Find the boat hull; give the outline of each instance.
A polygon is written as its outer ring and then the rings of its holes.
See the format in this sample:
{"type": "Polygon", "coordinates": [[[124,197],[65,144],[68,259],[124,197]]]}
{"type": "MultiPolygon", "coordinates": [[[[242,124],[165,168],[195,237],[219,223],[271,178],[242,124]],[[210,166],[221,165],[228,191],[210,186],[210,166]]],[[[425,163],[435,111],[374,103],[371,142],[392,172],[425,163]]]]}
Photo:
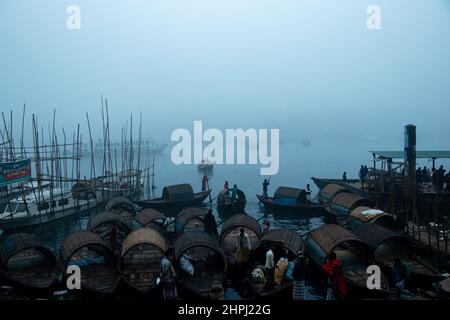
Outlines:
{"type": "Polygon", "coordinates": [[[264,197],[261,195],[256,195],[260,202],[267,208],[278,211],[289,212],[293,212],[301,214],[302,213],[324,213],[324,206],[321,204],[314,203],[302,205],[290,205],[278,204],[274,203],[270,197],[264,197]]]}

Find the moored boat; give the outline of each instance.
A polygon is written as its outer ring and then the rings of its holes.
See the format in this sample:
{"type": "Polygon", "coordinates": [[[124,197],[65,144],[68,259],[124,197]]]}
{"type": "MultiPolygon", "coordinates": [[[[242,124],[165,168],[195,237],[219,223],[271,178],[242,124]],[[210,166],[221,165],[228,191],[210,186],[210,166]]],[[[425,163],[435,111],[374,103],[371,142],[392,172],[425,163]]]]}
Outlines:
{"type": "Polygon", "coordinates": [[[203,297],[208,297],[211,285],[214,283],[222,284],[227,270],[227,259],[224,253],[220,247],[217,239],[202,231],[192,231],[183,233],[174,243],[175,265],[177,272],[177,281],[188,293],[203,297]],[[181,269],[180,260],[182,257],[190,260],[193,266],[193,274],[188,274],[181,269]]]}
{"type": "Polygon", "coordinates": [[[164,222],[166,221],[166,216],[162,213],[156,210],[152,209],[144,209],[144,210],[140,212],[136,215],[132,224],[134,229],[143,228],[148,227],[153,228],[158,231],[158,230],[162,230],[164,226],[164,222]]]}
{"type": "MultiPolygon", "coordinates": [[[[294,230],[285,228],[281,228],[272,230],[265,234],[261,239],[259,246],[252,251],[251,262],[255,265],[264,265],[266,253],[270,247],[273,247],[274,258],[275,264],[283,257],[288,259],[291,263],[295,258],[297,253],[304,248],[303,238],[294,230]]],[[[262,298],[276,296],[288,296],[292,297],[292,281],[283,276],[283,280],[279,284],[275,283],[273,289],[266,289],[263,283],[255,282],[250,279],[248,281],[257,298],[262,298]]]]}
{"type": "Polygon", "coordinates": [[[137,201],[138,205],[144,208],[151,208],[163,212],[168,215],[175,215],[184,208],[189,207],[202,206],[204,201],[209,195],[210,191],[203,191],[198,193],[194,193],[191,185],[187,184],[179,184],[175,185],[167,186],[163,188],[162,196],[159,198],[151,199],[147,200],[137,201]]]}
{"type": "Polygon", "coordinates": [[[14,284],[24,288],[39,289],[48,289],[54,285],[57,281],[60,271],[57,264],[57,260],[52,251],[43,244],[34,234],[20,233],[15,233],[4,238],[0,244],[0,272],[3,276],[14,284]]]}
{"type": "Polygon", "coordinates": [[[400,258],[403,262],[407,263],[411,276],[414,280],[421,281],[427,281],[430,283],[441,280],[444,278],[440,272],[434,267],[422,261],[415,255],[413,246],[409,239],[405,236],[388,229],[380,225],[374,224],[363,224],[354,230],[354,234],[371,247],[374,252],[375,257],[375,261],[381,265],[387,270],[391,271],[392,266],[395,258],[400,258]]]}
{"type": "MultiPolygon", "coordinates": [[[[368,292],[367,283],[368,276],[367,271],[367,267],[373,264],[374,260],[374,254],[371,248],[364,242],[354,234],[338,225],[332,224],[328,224],[320,227],[311,232],[307,237],[306,242],[306,252],[309,257],[318,267],[321,270],[328,254],[333,251],[336,253],[337,259],[341,260],[346,282],[350,285],[348,294],[352,294],[352,289],[357,292],[360,291],[368,292]]],[[[374,290],[380,294],[387,294],[389,289],[388,282],[385,276],[381,273],[381,290],[374,290]]]]}
{"type": "Polygon", "coordinates": [[[347,220],[347,225],[353,230],[359,226],[366,223],[380,225],[384,227],[395,231],[400,229],[399,224],[392,215],[384,212],[384,211],[364,206],[359,206],[352,210],[347,220]]]}
{"type": "Polygon", "coordinates": [[[347,190],[347,189],[340,185],[332,183],[330,183],[323,188],[319,190],[318,197],[320,203],[327,204],[331,203],[332,200],[337,194],[347,192],[351,192],[347,190]]]}
{"type": "Polygon", "coordinates": [[[362,197],[358,195],[351,193],[343,192],[345,193],[340,193],[334,196],[329,206],[325,207],[329,212],[339,217],[343,217],[347,218],[352,210],[360,206],[373,207],[373,203],[369,200],[362,197]]]}
{"type": "Polygon", "coordinates": [[[126,283],[141,292],[147,292],[158,287],[157,279],[160,274],[160,262],[168,248],[166,241],[160,233],[150,228],[141,228],[130,233],[123,243],[119,265],[119,269],[122,273],[122,277],[126,283]]]}
{"type": "Polygon", "coordinates": [[[194,207],[189,207],[179,212],[177,216],[175,222],[175,232],[177,236],[178,236],[186,232],[197,231],[204,231],[204,218],[206,214],[206,210],[202,208],[194,207]]]}
{"type": "Polygon", "coordinates": [[[296,188],[286,187],[278,187],[275,192],[273,197],[266,197],[262,195],[257,195],[257,197],[262,204],[266,207],[272,210],[279,211],[285,211],[300,213],[317,213],[323,211],[323,205],[318,203],[314,203],[307,199],[307,195],[306,190],[296,188]]]}
{"type": "Polygon", "coordinates": [[[217,195],[217,207],[219,214],[223,215],[244,213],[246,202],[246,197],[243,191],[237,188],[237,194],[235,199],[233,200],[230,195],[230,189],[224,189],[217,195]]]}
{"type": "Polygon", "coordinates": [[[236,259],[235,255],[237,246],[237,239],[240,233],[240,228],[244,229],[244,232],[248,235],[250,242],[251,250],[258,247],[260,240],[262,236],[262,230],[260,225],[258,221],[254,218],[248,215],[242,214],[237,214],[232,217],[224,222],[221,232],[219,241],[220,245],[228,260],[229,265],[236,265],[236,259]]]}
{"type": "Polygon", "coordinates": [[[351,183],[356,183],[360,181],[359,179],[348,179],[345,181],[342,179],[336,179],[322,178],[310,177],[319,189],[322,189],[329,184],[351,183]]]}
{"type": "Polygon", "coordinates": [[[81,275],[81,290],[95,293],[108,294],[112,293],[115,289],[118,281],[119,276],[113,251],[111,247],[96,234],[93,232],[83,230],[74,232],[65,238],[60,250],[60,260],[65,271],[70,265],[79,266],[81,275]]]}
{"type": "Polygon", "coordinates": [[[88,230],[95,233],[113,248],[117,250],[117,249],[121,248],[123,243],[125,239],[131,231],[130,225],[123,217],[116,213],[112,212],[105,211],[97,214],[93,216],[90,220],[88,224],[88,230]]]}

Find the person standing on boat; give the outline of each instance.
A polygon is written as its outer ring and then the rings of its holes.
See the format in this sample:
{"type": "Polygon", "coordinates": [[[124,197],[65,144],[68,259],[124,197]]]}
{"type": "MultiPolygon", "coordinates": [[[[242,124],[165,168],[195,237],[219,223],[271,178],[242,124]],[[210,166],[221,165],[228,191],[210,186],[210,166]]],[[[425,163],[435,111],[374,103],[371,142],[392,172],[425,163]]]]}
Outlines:
{"type": "Polygon", "coordinates": [[[236,250],[235,257],[238,264],[246,264],[248,261],[250,257],[251,247],[251,243],[248,234],[246,233],[244,228],[240,228],[240,232],[236,240],[236,250]]]}
{"type": "Polygon", "coordinates": [[[205,216],[204,217],[204,231],[214,237],[218,237],[218,233],[217,228],[216,221],[211,208],[209,208],[205,216]]]}
{"type": "Polygon", "coordinates": [[[173,249],[168,249],[165,256],[161,259],[160,266],[161,271],[160,276],[163,288],[163,300],[176,300],[178,299],[176,283],[176,274],[171,262],[170,259],[173,255],[173,249]]]}
{"type": "Polygon", "coordinates": [[[305,284],[307,264],[306,263],[306,259],[302,251],[297,252],[297,257],[294,263],[294,266],[292,274],[293,278],[293,300],[305,300],[305,284]]]}
{"type": "Polygon", "coordinates": [[[263,186],[263,197],[268,197],[268,187],[270,184],[270,182],[266,179],[264,179],[263,186]]]}
{"type": "Polygon", "coordinates": [[[229,185],[228,181],[225,181],[224,186],[224,190],[228,190],[229,189],[229,185]]]}
{"type": "Polygon", "coordinates": [[[437,183],[438,191],[442,191],[444,186],[445,172],[447,171],[443,168],[442,164],[437,171],[437,183]]]}
{"type": "Polygon", "coordinates": [[[306,197],[307,203],[310,203],[311,201],[311,193],[310,184],[307,184],[306,189],[306,197]]]}
{"type": "Polygon", "coordinates": [[[207,177],[205,173],[202,178],[202,192],[206,191],[207,187],[207,177]]]}
{"type": "Polygon", "coordinates": [[[265,219],[263,226],[263,234],[267,234],[270,230],[270,221],[267,219],[265,219]]]}
{"type": "Polygon", "coordinates": [[[408,280],[409,274],[408,266],[399,258],[395,258],[394,261],[392,268],[392,272],[394,280],[396,285],[397,293],[397,297],[400,298],[402,290],[405,288],[406,281],[408,280]]]}
{"type": "Polygon", "coordinates": [[[237,193],[238,189],[236,184],[234,184],[232,189],[230,190],[231,196],[231,201],[234,202],[235,202],[237,195],[237,193]]]}
{"type": "Polygon", "coordinates": [[[343,271],[342,264],[341,260],[337,259],[336,254],[333,250],[327,254],[326,261],[323,268],[327,276],[327,289],[326,300],[343,300],[347,293],[347,286],[344,277],[343,271]]]}
{"type": "Polygon", "coordinates": [[[422,182],[422,173],[423,175],[421,167],[418,167],[416,171],[416,183],[418,184],[422,184],[423,180],[422,182]]]}
{"type": "Polygon", "coordinates": [[[347,173],[346,170],[343,174],[343,179],[342,177],[343,182],[347,182],[347,173]]]}
{"type": "Polygon", "coordinates": [[[364,166],[362,164],[361,167],[359,171],[359,175],[361,183],[361,187],[364,188],[365,172],[364,166]]]}
{"type": "Polygon", "coordinates": [[[272,245],[266,253],[265,272],[266,270],[266,281],[264,287],[267,291],[273,289],[274,285],[274,267],[275,269],[274,257],[273,248],[272,245]]]}

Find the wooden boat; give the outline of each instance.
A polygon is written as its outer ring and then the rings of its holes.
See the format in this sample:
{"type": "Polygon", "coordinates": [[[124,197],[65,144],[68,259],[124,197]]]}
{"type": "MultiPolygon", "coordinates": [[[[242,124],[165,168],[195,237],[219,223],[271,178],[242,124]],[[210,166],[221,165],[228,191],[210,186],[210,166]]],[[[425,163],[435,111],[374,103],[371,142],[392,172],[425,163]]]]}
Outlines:
{"type": "Polygon", "coordinates": [[[212,283],[222,283],[224,279],[227,268],[227,259],[224,253],[220,247],[217,239],[202,231],[190,231],[182,234],[174,243],[175,262],[175,267],[177,271],[177,281],[187,292],[198,296],[207,297],[212,283]],[[194,259],[192,262],[195,271],[193,276],[185,273],[179,268],[179,261],[183,254],[186,254],[194,259]]]}
{"type": "Polygon", "coordinates": [[[166,219],[166,216],[162,213],[156,210],[152,209],[144,209],[144,210],[140,212],[136,215],[132,224],[133,228],[134,229],[138,229],[147,227],[152,228],[158,231],[158,230],[162,230],[164,227],[164,223],[166,219]]]}
{"type": "Polygon", "coordinates": [[[359,206],[352,210],[347,220],[347,225],[350,229],[354,230],[361,225],[367,223],[379,225],[391,230],[398,231],[400,230],[398,222],[396,221],[394,217],[384,212],[384,211],[364,206],[359,206]]]}
{"type": "Polygon", "coordinates": [[[113,212],[118,214],[124,218],[127,223],[131,225],[131,223],[139,209],[136,205],[128,199],[122,196],[117,196],[119,197],[115,197],[107,202],[105,206],[105,210],[109,212],[113,212]]]}
{"type": "Polygon", "coordinates": [[[352,193],[343,192],[338,194],[334,196],[329,206],[326,207],[327,211],[339,217],[348,217],[351,211],[356,208],[362,206],[373,207],[373,203],[371,201],[360,196],[352,193]]]}
{"type": "Polygon", "coordinates": [[[65,271],[70,265],[75,265],[79,267],[81,271],[81,290],[105,294],[111,293],[115,290],[119,277],[112,248],[96,234],[93,232],[83,230],[74,232],[65,238],[60,250],[60,259],[65,271]]]}
{"type": "Polygon", "coordinates": [[[237,196],[235,200],[232,200],[229,194],[229,190],[224,189],[218,194],[217,199],[217,205],[218,213],[222,215],[244,213],[246,202],[246,197],[243,191],[237,188],[237,196]]]}
{"type": "MultiPolygon", "coordinates": [[[[333,251],[336,253],[337,258],[341,260],[345,279],[349,287],[349,294],[352,289],[356,291],[368,291],[367,284],[367,267],[373,264],[374,256],[372,249],[364,242],[354,234],[338,225],[332,224],[327,224],[316,229],[309,234],[306,240],[306,252],[310,259],[321,269],[326,260],[327,254],[333,251]]],[[[382,294],[387,294],[389,287],[386,277],[382,274],[381,279],[381,289],[376,292],[382,294]]]]}
{"type": "Polygon", "coordinates": [[[189,207],[179,212],[176,217],[175,226],[175,232],[177,236],[178,236],[185,232],[198,231],[204,231],[204,217],[206,214],[206,210],[202,208],[194,207],[189,207]]]}
{"type": "Polygon", "coordinates": [[[273,210],[286,211],[301,213],[322,212],[324,206],[321,204],[311,202],[306,199],[306,191],[302,189],[287,187],[278,187],[275,192],[274,197],[265,197],[261,195],[257,195],[257,197],[262,204],[266,207],[273,210]]]}
{"type": "Polygon", "coordinates": [[[97,234],[102,239],[112,247],[110,248],[120,249],[125,239],[131,231],[130,225],[123,217],[116,213],[112,212],[105,211],[97,214],[93,216],[90,220],[88,224],[88,230],[97,234]]]}
{"type": "MultiPolygon", "coordinates": [[[[293,261],[295,258],[298,251],[303,250],[304,246],[303,239],[295,230],[284,228],[271,230],[263,236],[259,245],[252,253],[251,262],[255,265],[264,265],[265,261],[265,256],[270,246],[274,246],[275,265],[280,258],[281,257],[287,257],[289,261],[293,261]]],[[[273,289],[269,290],[265,289],[263,283],[254,283],[250,278],[248,282],[252,290],[253,290],[257,297],[261,298],[284,295],[292,297],[292,281],[284,279],[280,285],[275,284],[273,289]]]]}
{"type": "Polygon", "coordinates": [[[164,214],[174,215],[184,208],[189,207],[202,206],[204,201],[209,195],[210,191],[205,191],[197,193],[194,193],[191,185],[187,184],[180,184],[178,185],[167,186],[163,188],[162,197],[148,200],[138,201],[137,204],[144,208],[150,208],[166,213],[164,214]]]}
{"type": "Polygon", "coordinates": [[[0,245],[0,273],[7,279],[14,284],[25,288],[38,289],[48,289],[54,285],[58,278],[60,271],[57,265],[57,260],[52,251],[48,248],[33,234],[21,233],[15,233],[4,238],[0,245]]]}
{"type": "Polygon", "coordinates": [[[319,190],[318,196],[319,202],[324,204],[328,204],[332,202],[332,200],[337,194],[345,192],[350,192],[345,188],[340,185],[332,183],[328,184],[324,188],[319,190]]]}
{"type": "Polygon", "coordinates": [[[418,260],[414,253],[413,245],[407,237],[386,228],[380,225],[367,223],[361,225],[354,230],[354,234],[371,247],[375,255],[375,261],[384,267],[385,269],[390,271],[395,258],[399,258],[408,265],[410,271],[411,277],[417,280],[428,280],[430,283],[441,280],[444,278],[437,269],[418,260]]]}
{"type": "MultiPolygon", "coordinates": [[[[342,179],[334,179],[322,178],[310,177],[319,189],[322,189],[329,184],[338,184],[346,182],[342,179]]],[[[360,181],[359,179],[347,179],[346,183],[356,183],[360,181]]]]}
{"type": "Polygon", "coordinates": [[[224,222],[221,232],[219,240],[220,247],[221,247],[227,258],[229,265],[235,265],[236,263],[235,255],[236,249],[236,244],[237,238],[240,233],[240,229],[243,228],[245,232],[248,236],[250,241],[251,248],[257,248],[260,242],[262,236],[262,232],[261,227],[258,221],[254,218],[248,215],[242,214],[237,214],[232,217],[224,222]]]}
{"type": "Polygon", "coordinates": [[[119,265],[119,269],[125,282],[140,292],[147,292],[157,287],[157,279],[160,274],[160,262],[167,250],[167,243],[160,233],[150,228],[141,228],[130,233],[123,243],[119,265]]]}

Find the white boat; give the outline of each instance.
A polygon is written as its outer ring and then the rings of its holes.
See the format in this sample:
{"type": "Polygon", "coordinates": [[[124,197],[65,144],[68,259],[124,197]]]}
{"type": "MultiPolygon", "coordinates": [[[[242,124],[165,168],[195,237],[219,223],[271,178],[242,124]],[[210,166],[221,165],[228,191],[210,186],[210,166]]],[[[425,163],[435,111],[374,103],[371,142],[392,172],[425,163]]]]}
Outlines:
{"type": "Polygon", "coordinates": [[[4,210],[0,215],[0,227],[4,230],[47,223],[59,219],[75,215],[96,207],[98,202],[94,195],[89,194],[81,199],[73,197],[72,190],[65,189],[61,190],[56,188],[52,189],[49,188],[41,191],[36,190],[30,194],[15,198],[9,202],[4,210]]]}

